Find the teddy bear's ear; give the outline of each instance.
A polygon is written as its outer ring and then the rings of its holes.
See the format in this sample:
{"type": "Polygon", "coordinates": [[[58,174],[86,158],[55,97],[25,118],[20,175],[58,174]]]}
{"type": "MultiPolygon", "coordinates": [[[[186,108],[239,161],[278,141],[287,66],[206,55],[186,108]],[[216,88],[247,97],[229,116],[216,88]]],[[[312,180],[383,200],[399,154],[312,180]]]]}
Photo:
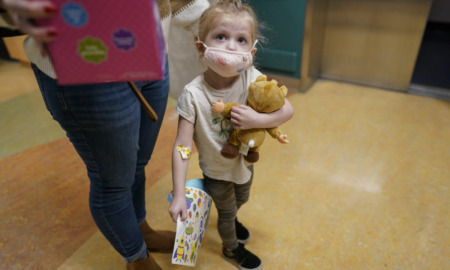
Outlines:
{"type": "Polygon", "coordinates": [[[271,92],[273,87],[277,85],[272,82],[274,81],[270,81],[268,82],[264,85],[264,91],[266,94],[271,92]]]}
{"type": "Polygon", "coordinates": [[[255,81],[257,82],[262,81],[267,81],[267,76],[263,74],[261,75],[259,75],[256,79],[255,81]]]}
{"type": "Polygon", "coordinates": [[[288,90],[286,86],[284,86],[284,85],[280,87],[280,90],[283,96],[286,97],[287,95],[288,90]]]}

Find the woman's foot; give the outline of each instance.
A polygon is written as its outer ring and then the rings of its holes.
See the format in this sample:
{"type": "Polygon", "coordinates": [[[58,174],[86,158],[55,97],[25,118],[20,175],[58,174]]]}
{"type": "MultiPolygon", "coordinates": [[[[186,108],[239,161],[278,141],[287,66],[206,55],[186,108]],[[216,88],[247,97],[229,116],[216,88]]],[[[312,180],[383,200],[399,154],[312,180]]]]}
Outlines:
{"type": "Polygon", "coordinates": [[[127,263],[126,269],[129,270],[160,270],[162,269],[156,262],[150,254],[148,254],[148,257],[144,259],[132,262],[128,264],[127,263]]]}
{"type": "Polygon", "coordinates": [[[144,240],[147,246],[147,250],[151,252],[157,252],[170,253],[173,251],[175,240],[175,232],[162,230],[154,230],[148,225],[147,221],[145,221],[139,226],[144,238],[144,240]]]}

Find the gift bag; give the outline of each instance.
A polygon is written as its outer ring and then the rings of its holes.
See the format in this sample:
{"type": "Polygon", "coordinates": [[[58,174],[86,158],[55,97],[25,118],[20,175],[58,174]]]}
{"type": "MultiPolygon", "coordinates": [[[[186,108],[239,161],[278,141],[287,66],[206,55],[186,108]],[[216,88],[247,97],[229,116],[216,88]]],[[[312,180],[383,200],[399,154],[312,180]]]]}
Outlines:
{"type": "MultiPolygon", "coordinates": [[[[186,193],[187,211],[188,217],[183,223],[178,217],[176,236],[172,257],[172,263],[189,266],[195,266],[199,253],[201,244],[207,228],[212,201],[212,200],[209,194],[204,191],[202,179],[194,179],[186,182],[186,193]]],[[[172,192],[167,200],[172,201],[172,192]]]]}
{"type": "Polygon", "coordinates": [[[35,22],[39,25],[51,25],[57,28],[58,37],[52,42],[46,44],[57,76],[58,84],[73,84],[146,80],[155,80],[163,78],[166,58],[164,39],[160,22],[159,10],[155,0],[118,0],[113,2],[106,0],[51,0],[58,8],[57,14],[48,19],[40,19],[35,22]]]}

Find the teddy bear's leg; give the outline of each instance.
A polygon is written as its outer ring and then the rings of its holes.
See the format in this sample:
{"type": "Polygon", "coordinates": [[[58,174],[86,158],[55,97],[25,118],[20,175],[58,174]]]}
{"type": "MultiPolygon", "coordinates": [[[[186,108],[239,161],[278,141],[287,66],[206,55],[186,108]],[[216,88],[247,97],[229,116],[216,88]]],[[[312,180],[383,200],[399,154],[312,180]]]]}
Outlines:
{"type": "Polygon", "coordinates": [[[223,146],[222,150],[221,151],[221,155],[226,158],[232,159],[238,156],[239,150],[238,146],[234,145],[230,143],[226,144],[228,145],[223,146]]]}
{"type": "Polygon", "coordinates": [[[229,141],[227,145],[224,145],[221,151],[221,154],[223,157],[231,159],[237,157],[239,153],[239,142],[237,139],[237,134],[236,130],[233,130],[233,131],[230,135],[229,141]]]}
{"type": "Polygon", "coordinates": [[[246,156],[244,156],[244,158],[247,162],[251,163],[255,163],[256,162],[259,160],[259,152],[260,146],[258,146],[250,148],[246,156]]]}
{"type": "Polygon", "coordinates": [[[250,163],[254,163],[258,161],[259,159],[259,152],[252,151],[248,151],[248,154],[245,156],[244,157],[245,160],[250,163]]]}

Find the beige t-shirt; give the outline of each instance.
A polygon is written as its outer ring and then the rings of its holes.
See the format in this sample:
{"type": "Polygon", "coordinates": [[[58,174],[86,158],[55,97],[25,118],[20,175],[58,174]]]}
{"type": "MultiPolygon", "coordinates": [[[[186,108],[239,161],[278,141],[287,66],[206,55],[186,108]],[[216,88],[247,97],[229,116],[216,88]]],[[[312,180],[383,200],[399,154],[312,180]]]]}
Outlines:
{"type": "Polygon", "coordinates": [[[251,172],[245,162],[242,155],[232,159],[223,158],[220,153],[223,146],[228,143],[228,139],[232,129],[231,122],[221,114],[213,112],[211,108],[212,102],[217,101],[221,98],[224,103],[231,102],[246,104],[248,95],[248,86],[262,73],[252,66],[243,73],[230,89],[217,90],[209,86],[205,81],[203,75],[199,75],[195,79],[185,86],[178,100],[176,109],[180,116],[194,124],[194,141],[199,154],[199,159],[200,167],[205,175],[211,178],[233,182],[237,184],[243,184],[250,180],[251,172]]]}

